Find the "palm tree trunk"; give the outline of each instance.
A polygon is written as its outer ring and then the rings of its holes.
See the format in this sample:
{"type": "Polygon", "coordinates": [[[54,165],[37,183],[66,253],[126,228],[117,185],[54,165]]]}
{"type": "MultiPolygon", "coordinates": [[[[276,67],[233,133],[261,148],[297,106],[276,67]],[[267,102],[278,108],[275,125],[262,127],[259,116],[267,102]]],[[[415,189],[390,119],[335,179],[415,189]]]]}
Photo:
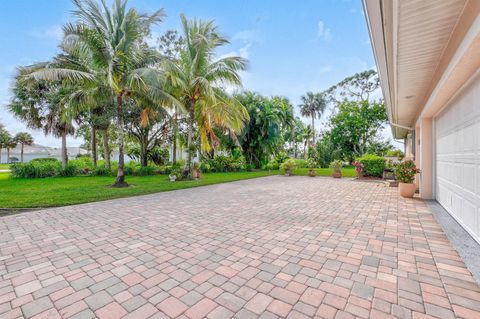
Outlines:
{"type": "Polygon", "coordinates": [[[110,161],[110,153],[109,144],[108,127],[104,130],[103,135],[103,142],[104,154],[105,166],[108,170],[109,169],[111,168],[110,161]]]}
{"type": "Polygon", "coordinates": [[[21,143],[21,163],[23,163],[23,159],[24,149],[24,145],[25,144],[21,143]]]}
{"type": "Polygon", "coordinates": [[[93,165],[95,168],[97,165],[97,145],[96,130],[94,126],[92,126],[91,131],[91,147],[92,155],[91,153],[93,165]]]}
{"type": "Polygon", "coordinates": [[[315,131],[314,120],[314,116],[312,114],[312,143],[314,146],[315,142],[315,134],[316,136],[315,131]]]}
{"type": "Polygon", "coordinates": [[[119,154],[117,175],[115,183],[111,186],[116,187],[126,187],[129,185],[125,182],[124,163],[124,129],[123,106],[123,93],[117,94],[117,109],[118,143],[119,154]]]}
{"type": "Polygon", "coordinates": [[[177,110],[175,106],[174,124],[173,127],[173,139],[172,144],[173,142],[172,160],[172,162],[175,166],[177,159],[177,145],[178,123],[178,119],[177,110]]]}
{"type": "Polygon", "coordinates": [[[190,115],[188,129],[187,148],[187,157],[186,168],[187,168],[189,172],[191,172],[191,168],[193,151],[193,138],[194,120],[194,116],[193,112],[190,112],[190,115]]]}
{"type": "MultiPolygon", "coordinates": [[[[1,156],[1,152],[2,148],[0,148],[0,163],[2,163],[1,156]]],[[[7,161],[8,163],[8,159],[7,157],[7,161]]]]}
{"type": "Polygon", "coordinates": [[[67,159],[66,136],[67,134],[66,129],[63,129],[61,135],[61,156],[62,168],[65,169],[67,164],[68,158],[67,159]]]}
{"type": "Polygon", "coordinates": [[[7,158],[6,163],[8,164],[9,163],[10,155],[10,148],[7,148],[7,158]]]}

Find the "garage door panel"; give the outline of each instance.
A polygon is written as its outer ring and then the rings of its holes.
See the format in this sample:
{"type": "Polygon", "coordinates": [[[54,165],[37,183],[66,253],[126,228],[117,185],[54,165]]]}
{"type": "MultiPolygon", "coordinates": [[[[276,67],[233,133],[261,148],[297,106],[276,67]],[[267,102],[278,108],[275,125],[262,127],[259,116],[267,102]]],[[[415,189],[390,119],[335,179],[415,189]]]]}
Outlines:
{"type": "Polygon", "coordinates": [[[437,199],[464,227],[480,243],[480,109],[480,75],[467,86],[462,90],[442,113],[435,117],[435,154],[437,199]]]}

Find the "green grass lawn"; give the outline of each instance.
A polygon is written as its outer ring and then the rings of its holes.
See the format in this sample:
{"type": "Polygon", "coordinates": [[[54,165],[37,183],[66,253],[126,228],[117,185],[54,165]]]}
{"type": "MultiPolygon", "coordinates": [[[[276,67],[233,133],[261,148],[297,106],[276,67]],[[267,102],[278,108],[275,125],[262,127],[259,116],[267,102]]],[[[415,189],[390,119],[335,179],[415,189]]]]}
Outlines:
{"type": "Polygon", "coordinates": [[[10,164],[0,164],[0,170],[6,170],[10,169],[10,164]]]}
{"type": "Polygon", "coordinates": [[[126,181],[133,186],[126,188],[113,188],[107,187],[114,182],[114,177],[55,177],[39,179],[10,179],[8,173],[0,173],[0,208],[27,208],[60,206],[90,202],[167,191],[247,179],[278,174],[278,171],[257,171],[253,172],[211,173],[203,174],[201,180],[170,182],[166,175],[144,176],[128,176],[126,181]]]}
{"type": "MultiPolygon", "coordinates": [[[[144,176],[128,176],[126,181],[133,186],[126,188],[112,188],[108,187],[114,182],[114,177],[90,177],[86,176],[72,177],[55,177],[39,179],[11,179],[9,172],[0,172],[0,208],[35,208],[60,206],[90,202],[174,190],[234,181],[239,180],[274,175],[283,173],[278,171],[257,171],[253,172],[211,173],[203,174],[201,180],[170,182],[166,175],[144,176]]],[[[318,168],[316,176],[330,176],[332,171],[328,168],[318,168]]],[[[355,171],[352,167],[343,169],[343,177],[355,177],[355,171]]],[[[303,176],[308,174],[308,168],[298,168],[293,174],[303,176]]]]}

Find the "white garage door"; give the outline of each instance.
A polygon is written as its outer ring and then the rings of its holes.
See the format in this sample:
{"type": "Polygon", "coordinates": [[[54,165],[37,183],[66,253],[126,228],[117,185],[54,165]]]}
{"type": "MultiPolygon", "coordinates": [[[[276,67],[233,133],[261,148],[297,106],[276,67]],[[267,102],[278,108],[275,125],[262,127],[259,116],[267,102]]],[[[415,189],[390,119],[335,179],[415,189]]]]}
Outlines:
{"type": "Polygon", "coordinates": [[[439,116],[435,118],[436,152],[436,196],[439,203],[446,208],[475,239],[480,242],[480,77],[478,76],[469,85],[462,90],[439,116]]]}

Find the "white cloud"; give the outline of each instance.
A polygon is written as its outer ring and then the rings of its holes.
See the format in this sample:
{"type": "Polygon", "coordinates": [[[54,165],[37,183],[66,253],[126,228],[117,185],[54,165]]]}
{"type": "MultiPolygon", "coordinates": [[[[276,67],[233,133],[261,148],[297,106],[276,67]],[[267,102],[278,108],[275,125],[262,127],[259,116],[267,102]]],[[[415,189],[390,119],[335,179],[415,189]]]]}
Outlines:
{"type": "Polygon", "coordinates": [[[238,40],[249,43],[254,42],[259,42],[259,38],[258,34],[256,30],[251,29],[249,30],[243,30],[236,33],[234,35],[232,38],[232,41],[236,41],[238,40]]]}
{"type": "Polygon", "coordinates": [[[330,28],[326,27],[323,21],[321,19],[318,23],[318,25],[317,38],[322,39],[323,39],[326,41],[330,41],[332,38],[332,36],[330,28]]]}
{"type": "Polygon", "coordinates": [[[234,56],[239,56],[245,59],[248,59],[249,55],[249,51],[252,44],[253,43],[247,43],[246,45],[242,47],[237,51],[232,51],[222,55],[219,57],[222,58],[234,56]]]}
{"type": "Polygon", "coordinates": [[[59,25],[54,25],[47,28],[33,30],[29,32],[28,31],[28,35],[34,38],[42,40],[52,40],[59,41],[62,39],[63,35],[63,31],[61,26],[59,25]]]}

